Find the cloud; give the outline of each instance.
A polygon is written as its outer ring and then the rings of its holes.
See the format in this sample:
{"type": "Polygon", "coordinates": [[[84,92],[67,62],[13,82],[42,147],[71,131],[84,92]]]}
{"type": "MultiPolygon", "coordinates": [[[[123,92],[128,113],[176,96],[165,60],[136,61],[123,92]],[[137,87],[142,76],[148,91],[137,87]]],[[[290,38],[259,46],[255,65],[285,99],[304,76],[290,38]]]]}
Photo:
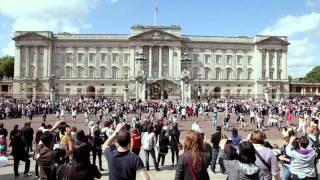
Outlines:
{"type": "Polygon", "coordinates": [[[313,8],[316,7],[320,5],[320,1],[318,0],[307,0],[306,5],[313,8]]]}
{"type": "Polygon", "coordinates": [[[311,13],[298,16],[294,16],[290,15],[283,17],[279,18],[276,23],[264,29],[260,34],[269,35],[283,35],[288,36],[290,44],[288,50],[288,68],[289,74],[295,77],[303,77],[308,72],[315,66],[319,64],[319,59],[320,55],[317,51],[319,48],[318,44],[316,40],[319,33],[320,27],[320,13],[311,12],[311,13]]]}
{"type": "MultiPolygon", "coordinates": [[[[36,30],[51,31],[56,32],[54,33],[62,32],[79,33],[81,29],[86,29],[91,27],[90,23],[86,22],[86,18],[92,9],[96,8],[102,0],[58,0],[60,1],[52,0],[1,0],[0,13],[1,14],[13,20],[12,27],[12,32],[21,30],[26,31],[36,30]]],[[[9,48],[13,48],[11,41],[6,49],[2,49],[4,53],[12,52],[9,48]]]]}
{"type": "Polygon", "coordinates": [[[307,33],[317,31],[319,31],[320,27],[320,13],[318,13],[312,12],[312,13],[300,16],[295,16],[289,15],[281,18],[273,25],[269,27],[268,27],[262,31],[262,34],[269,35],[284,35],[289,36],[294,35],[300,33],[307,33]]]}

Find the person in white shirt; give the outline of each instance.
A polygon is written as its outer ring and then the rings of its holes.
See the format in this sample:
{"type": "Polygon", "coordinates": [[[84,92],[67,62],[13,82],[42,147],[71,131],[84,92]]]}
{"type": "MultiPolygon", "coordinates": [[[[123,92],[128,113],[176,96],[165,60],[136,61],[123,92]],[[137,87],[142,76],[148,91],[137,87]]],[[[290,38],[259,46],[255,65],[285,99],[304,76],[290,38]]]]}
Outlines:
{"type": "Polygon", "coordinates": [[[156,137],[154,132],[153,131],[153,127],[151,126],[149,126],[147,132],[143,134],[142,141],[142,146],[144,150],[145,154],[145,163],[147,171],[149,170],[149,154],[150,154],[153,160],[154,166],[157,171],[159,170],[157,162],[155,156],[155,152],[154,148],[156,144],[156,137]]]}
{"type": "Polygon", "coordinates": [[[186,120],[186,109],[184,106],[181,110],[181,121],[182,119],[186,120]]]}
{"type": "Polygon", "coordinates": [[[72,111],[72,119],[74,123],[76,120],[76,114],[77,112],[75,108],[73,108],[72,111]]]}
{"type": "Polygon", "coordinates": [[[202,133],[201,127],[199,126],[198,121],[197,119],[192,125],[192,130],[193,130],[198,133],[202,133]]]}

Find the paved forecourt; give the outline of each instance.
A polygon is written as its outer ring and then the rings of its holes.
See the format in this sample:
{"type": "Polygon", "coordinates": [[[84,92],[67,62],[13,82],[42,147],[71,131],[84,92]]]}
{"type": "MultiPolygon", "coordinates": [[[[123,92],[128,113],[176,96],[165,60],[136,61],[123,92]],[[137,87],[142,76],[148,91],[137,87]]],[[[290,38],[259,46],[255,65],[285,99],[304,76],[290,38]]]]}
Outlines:
{"type": "MultiPolygon", "coordinates": [[[[210,120],[205,118],[204,119],[193,117],[185,121],[179,121],[179,128],[181,132],[180,140],[183,141],[184,137],[186,131],[190,129],[193,122],[197,119],[199,120],[199,125],[201,126],[207,140],[209,143],[211,134],[215,132],[215,130],[210,120]]],[[[175,172],[175,168],[171,167],[171,153],[169,152],[166,157],[164,167],[159,167],[162,169],[159,172],[154,170],[152,160],[150,159],[151,170],[148,172],[152,179],[157,180],[161,180],[167,178],[173,179],[175,172]]],[[[275,128],[267,128],[263,130],[267,135],[267,137],[271,144],[275,143],[281,145],[282,139],[281,134],[278,129],[274,127],[275,128]]],[[[9,165],[5,167],[0,168],[0,180],[14,179],[13,168],[13,163],[12,156],[9,156],[9,165]]],[[[29,122],[27,118],[19,118],[21,119],[16,119],[0,120],[1,123],[2,121],[9,132],[10,132],[15,124],[19,124],[20,129],[25,122],[29,122]]],[[[71,126],[75,126],[79,129],[86,129],[86,125],[84,121],[84,115],[77,115],[77,120],[74,124],[71,120],[71,115],[66,115],[65,121],[71,126]]],[[[35,131],[39,128],[42,122],[42,116],[35,116],[32,121],[32,126],[35,131]]],[[[106,170],[102,172],[103,176],[102,180],[108,177],[108,170],[107,161],[103,157],[103,168],[106,170]]],[[[208,169],[209,174],[211,178],[218,179],[224,179],[227,177],[219,173],[214,174],[208,169]]],[[[246,138],[248,133],[256,127],[249,127],[248,125],[246,133],[244,130],[238,130],[243,139],[246,138]]],[[[55,115],[48,115],[47,119],[47,123],[53,124],[56,120],[55,115]]],[[[35,161],[30,158],[31,162],[31,166],[30,171],[34,176],[35,161]]],[[[235,117],[232,115],[230,123],[231,124],[230,128],[236,127],[235,117]]],[[[223,117],[223,113],[219,113],[218,118],[218,123],[222,126],[223,117]]],[[[19,169],[20,175],[22,175],[24,167],[24,163],[21,161],[19,169]]],[[[140,157],[144,160],[144,154],[142,150],[140,153],[140,157]]],[[[25,178],[21,176],[20,177],[20,179],[34,179],[34,177],[25,178]]],[[[230,131],[224,133],[228,136],[230,135],[230,131]]],[[[129,115],[130,123],[132,115],[129,115]]],[[[136,178],[140,180],[140,177],[136,178]]],[[[212,117],[212,114],[209,115],[212,117]]],[[[219,167],[219,165],[216,166],[219,167]]]]}

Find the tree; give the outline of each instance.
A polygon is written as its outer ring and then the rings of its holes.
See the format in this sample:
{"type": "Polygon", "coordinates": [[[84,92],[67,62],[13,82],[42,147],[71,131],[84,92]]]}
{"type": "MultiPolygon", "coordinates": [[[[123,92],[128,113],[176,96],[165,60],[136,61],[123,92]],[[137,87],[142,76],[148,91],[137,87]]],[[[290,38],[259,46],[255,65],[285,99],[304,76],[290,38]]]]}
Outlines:
{"type": "Polygon", "coordinates": [[[291,75],[289,75],[288,78],[289,83],[291,83],[293,79],[291,75]]]}
{"type": "Polygon", "coordinates": [[[309,73],[308,72],[304,80],[305,82],[310,83],[320,83],[320,66],[318,66],[314,67],[309,73]]]}
{"type": "Polygon", "coordinates": [[[14,57],[12,56],[5,56],[0,58],[0,77],[2,78],[3,76],[12,77],[14,76],[14,57]]]}

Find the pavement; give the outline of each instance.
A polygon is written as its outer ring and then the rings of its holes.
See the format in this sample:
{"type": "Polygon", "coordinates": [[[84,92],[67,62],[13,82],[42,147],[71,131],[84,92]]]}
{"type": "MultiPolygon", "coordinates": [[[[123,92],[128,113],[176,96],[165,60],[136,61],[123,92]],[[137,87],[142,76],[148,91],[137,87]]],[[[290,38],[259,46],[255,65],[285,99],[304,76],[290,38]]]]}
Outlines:
{"type": "MultiPolygon", "coordinates": [[[[184,121],[179,121],[179,128],[181,132],[180,140],[183,141],[186,131],[190,129],[192,124],[196,118],[199,122],[200,127],[201,126],[207,140],[209,143],[211,134],[215,132],[215,130],[210,120],[205,118],[198,118],[194,117],[184,121]]],[[[155,171],[152,165],[153,165],[151,158],[149,163],[151,166],[148,172],[152,180],[174,179],[175,173],[175,168],[171,167],[171,153],[169,152],[166,157],[165,165],[162,167],[160,167],[161,171],[155,171]]],[[[14,178],[13,169],[13,161],[12,156],[9,156],[9,165],[5,167],[0,167],[0,180],[23,179],[35,179],[34,173],[35,165],[35,161],[30,159],[31,161],[30,172],[34,176],[28,177],[23,177],[24,163],[20,162],[19,170],[20,174],[20,178],[14,178]]],[[[264,130],[270,143],[275,144],[281,145],[282,140],[282,136],[277,128],[265,128],[264,130]]],[[[0,120],[0,122],[3,122],[9,133],[15,124],[19,124],[20,129],[25,122],[29,122],[27,118],[20,118],[17,119],[0,120]]],[[[71,120],[71,115],[66,115],[66,122],[72,126],[75,126],[79,129],[85,129],[86,125],[84,121],[84,115],[77,115],[77,120],[74,124],[71,120]]],[[[219,165],[217,165],[217,173],[213,174],[209,168],[208,170],[210,179],[215,179],[219,180],[226,179],[226,175],[222,175],[219,171],[219,165]]],[[[37,116],[32,121],[32,126],[35,130],[41,126],[42,120],[42,116],[37,116]]],[[[102,172],[103,176],[102,179],[108,179],[108,167],[107,162],[103,156],[103,168],[106,170],[102,172]]],[[[239,134],[245,139],[250,131],[256,129],[253,127],[248,127],[247,131],[239,130],[239,134]]],[[[54,115],[48,115],[47,119],[47,123],[51,123],[53,124],[56,120],[54,115]]],[[[218,124],[222,125],[223,114],[219,112],[218,119],[218,124]]],[[[236,122],[234,117],[232,116],[230,123],[231,124],[231,128],[236,126],[236,122]]],[[[142,150],[139,156],[144,160],[144,155],[142,150]]],[[[232,132],[228,131],[224,133],[228,136],[232,132]]],[[[137,174],[137,180],[142,179],[137,174]]],[[[212,117],[212,114],[209,115],[212,117]]],[[[130,114],[129,120],[131,116],[130,114]]]]}

